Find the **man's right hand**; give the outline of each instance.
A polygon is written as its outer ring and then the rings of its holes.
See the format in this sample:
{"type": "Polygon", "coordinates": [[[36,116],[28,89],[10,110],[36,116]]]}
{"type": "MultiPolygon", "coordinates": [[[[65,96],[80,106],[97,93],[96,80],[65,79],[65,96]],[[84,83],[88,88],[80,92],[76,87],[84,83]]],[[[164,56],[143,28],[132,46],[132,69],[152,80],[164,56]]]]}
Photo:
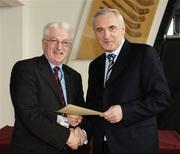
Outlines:
{"type": "Polygon", "coordinates": [[[78,147],[83,145],[85,139],[85,135],[83,131],[78,127],[74,128],[76,129],[70,128],[70,135],[66,144],[73,150],[79,149],[78,148],[78,147]]]}

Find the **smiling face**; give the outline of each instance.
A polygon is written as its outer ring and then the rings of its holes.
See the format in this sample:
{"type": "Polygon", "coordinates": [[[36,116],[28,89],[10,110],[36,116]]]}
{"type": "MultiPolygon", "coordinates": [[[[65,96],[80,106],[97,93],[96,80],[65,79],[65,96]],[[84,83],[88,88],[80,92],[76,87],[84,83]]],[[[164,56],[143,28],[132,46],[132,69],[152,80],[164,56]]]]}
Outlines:
{"type": "Polygon", "coordinates": [[[48,32],[48,34],[42,41],[42,46],[45,56],[52,64],[57,65],[62,64],[65,59],[68,55],[70,51],[71,47],[71,37],[70,33],[67,29],[61,28],[50,28],[48,32]]]}
{"type": "Polygon", "coordinates": [[[99,15],[95,18],[94,25],[95,37],[96,35],[97,40],[100,45],[105,51],[109,51],[109,52],[113,51],[119,47],[124,37],[125,33],[125,28],[124,24],[120,22],[120,21],[113,13],[109,12],[108,13],[100,15],[99,15]]]}

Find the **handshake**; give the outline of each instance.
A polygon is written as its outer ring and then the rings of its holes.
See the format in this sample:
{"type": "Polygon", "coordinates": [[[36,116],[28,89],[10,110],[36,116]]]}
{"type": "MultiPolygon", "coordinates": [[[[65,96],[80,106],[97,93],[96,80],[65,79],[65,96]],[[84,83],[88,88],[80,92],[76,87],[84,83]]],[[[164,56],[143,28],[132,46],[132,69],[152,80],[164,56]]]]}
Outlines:
{"type": "Polygon", "coordinates": [[[85,130],[84,132],[81,128],[77,127],[75,126],[77,126],[81,123],[82,119],[82,116],[79,116],[67,115],[68,121],[70,126],[72,126],[75,128],[70,128],[70,135],[66,143],[72,150],[74,150],[78,149],[79,146],[82,146],[86,138],[85,130]]]}

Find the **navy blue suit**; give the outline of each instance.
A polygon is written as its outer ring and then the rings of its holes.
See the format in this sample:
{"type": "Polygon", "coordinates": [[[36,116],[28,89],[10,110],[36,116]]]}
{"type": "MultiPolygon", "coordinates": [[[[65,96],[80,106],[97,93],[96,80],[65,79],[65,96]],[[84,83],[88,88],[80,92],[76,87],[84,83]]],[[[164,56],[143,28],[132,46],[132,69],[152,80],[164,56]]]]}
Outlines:
{"type": "Polygon", "coordinates": [[[109,79],[104,88],[105,61],[106,57],[104,53],[91,62],[89,68],[89,75],[87,96],[86,100],[87,102],[86,107],[104,112],[112,105],[121,105],[123,114],[123,120],[115,124],[111,124],[102,118],[98,117],[91,117],[87,118],[84,128],[87,131],[88,137],[93,136],[93,148],[94,154],[101,154],[104,137],[106,135],[108,146],[110,150],[111,154],[138,153],[136,154],[149,153],[154,153],[158,152],[158,139],[156,119],[156,115],[166,108],[170,99],[170,95],[168,87],[161,63],[158,55],[155,49],[148,45],[131,43],[126,40],[125,41],[114,65],[109,79]]]}
{"type": "MultiPolygon", "coordinates": [[[[57,116],[56,111],[60,109],[61,107],[58,96],[52,70],[47,60],[44,55],[43,56],[17,62],[13,68],[11,76],[10,88],[11,96],[15,111],[15,122],[13,135],[11,149],[11,153],[56,153],[60,154],[65,151],[66,143],[70,134],[70,130],[60,125],[56,122],[57,116]]],[[[66,84],[67,96],[67,102],[72,104],[81,105],[84,101],[83,97],[82,82],[80,74],[71,68],[65,65],[62,66],[64,74],[66,84]]]]}

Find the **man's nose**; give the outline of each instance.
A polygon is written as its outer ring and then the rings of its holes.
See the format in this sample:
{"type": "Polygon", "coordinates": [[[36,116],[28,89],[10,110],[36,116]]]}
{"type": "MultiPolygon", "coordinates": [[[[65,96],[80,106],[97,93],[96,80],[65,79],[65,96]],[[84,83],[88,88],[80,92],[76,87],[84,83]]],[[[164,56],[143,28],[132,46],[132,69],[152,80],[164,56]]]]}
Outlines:
{"type": "Polygon", "coordinates": [[[109,30],[105,30],[104,33],[104,38],[109,38],[110,36],[110,34],[109,30]]]}
{"type": "Polygon", "coordinates": [[[60,49],[63,47],[62,42],[58,42],[56,46],[59,50],[60,49]]]}

